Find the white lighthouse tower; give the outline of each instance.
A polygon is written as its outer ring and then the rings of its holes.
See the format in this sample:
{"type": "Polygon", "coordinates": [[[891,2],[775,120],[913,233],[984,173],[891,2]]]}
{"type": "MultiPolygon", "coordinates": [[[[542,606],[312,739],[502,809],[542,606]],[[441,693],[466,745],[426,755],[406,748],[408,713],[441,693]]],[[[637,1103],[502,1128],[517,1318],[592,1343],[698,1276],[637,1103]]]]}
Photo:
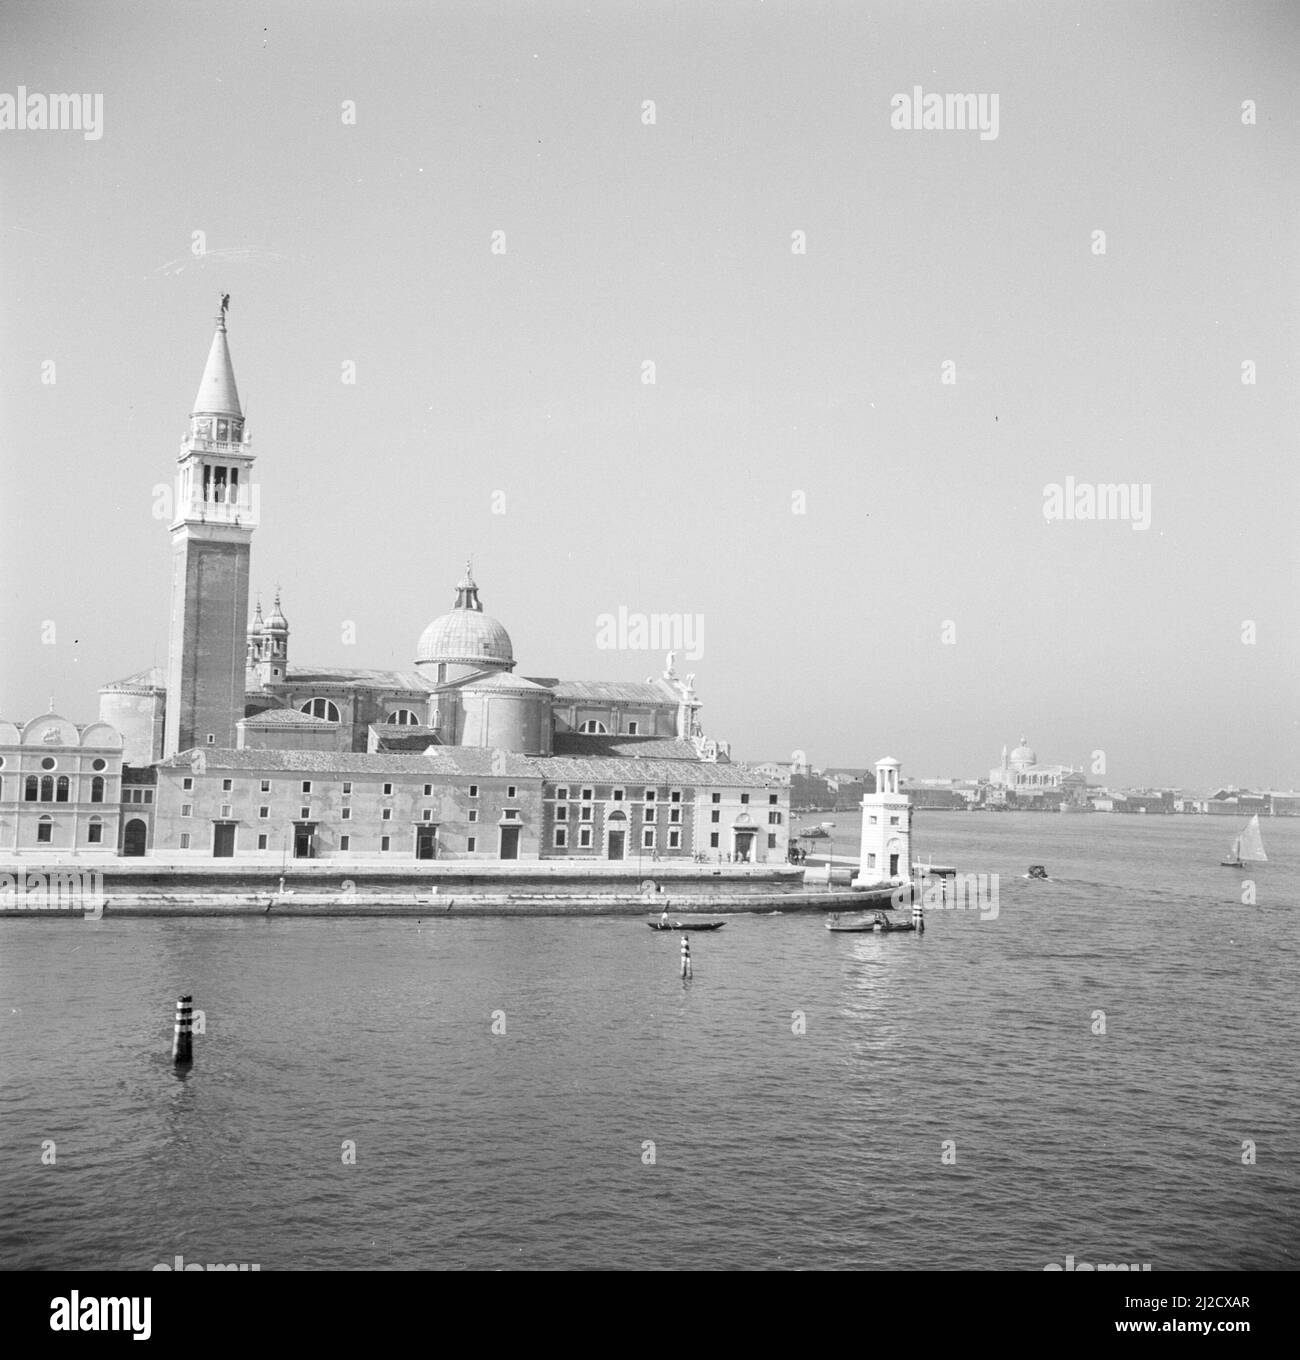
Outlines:
{"type": "Polygon", "coordinates": [[[858,874],[852,881],[852,888],[881,888],[897,886],[911,882],[911,859],[910,838],[912,809],[909,798],[900,791],[900,762],[892,757],[885,757],[876,762],[876,791],[863,797],[862,806],[861,860],[858,874]]]}

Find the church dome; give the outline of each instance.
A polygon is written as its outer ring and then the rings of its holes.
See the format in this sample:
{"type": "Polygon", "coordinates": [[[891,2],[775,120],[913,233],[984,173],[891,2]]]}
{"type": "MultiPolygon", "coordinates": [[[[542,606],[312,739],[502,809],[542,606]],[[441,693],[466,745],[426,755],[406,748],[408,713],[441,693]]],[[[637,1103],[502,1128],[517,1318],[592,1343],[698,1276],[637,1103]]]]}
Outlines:
{"type": "Polygon", "coordinates": [[[1012,751],[1009,758],[1012,765],[1032,766],[1037,764],[1037,756],[1033,749],[1026,744],[1026,739],[1023,735],[1020,740],[1021,744],[1012,751]]]}
{"type": "Polygon", "coordinates": [[[458,667],[510,669],[514,664],[511,640],[506,630],[500,623],[483,612],[476,585],[467,566],[466,575],[458,585],[453,610],[430,623],[419,638],[415,659],[417,666],[453,665],[458,667]]]}

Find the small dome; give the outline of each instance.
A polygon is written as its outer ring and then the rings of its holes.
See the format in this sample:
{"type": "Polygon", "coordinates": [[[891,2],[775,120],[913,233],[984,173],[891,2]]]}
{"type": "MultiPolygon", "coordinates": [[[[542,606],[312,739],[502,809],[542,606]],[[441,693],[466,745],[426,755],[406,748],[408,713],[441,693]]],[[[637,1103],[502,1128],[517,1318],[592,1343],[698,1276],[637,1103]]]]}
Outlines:
{"type": "Polygon", "coordinates": [[[274,599],[273,610],[266,626],[268,632],[287,632],[289,626],[281,608],[279,591],[277,591],[274,599]]]}
{"type": "Polygon", "coordinates": [[[512,668],[514,664],[511,640],[501,624],[483,612],[476,586],[467,566],[466,575],[457,586],[455,605],[452,611],[437,618],[424,630],[417,645],[415,660],[417,665],[451,664],[476,668],[512,668]]]}
{"type": "Polygon", "coordinates": [[[1021,744],[1012,751],[1009,758],[1010,762],[1015,765],[1030,766],[1037,764],[1036,752],[1026,744],[1026,738],[1022,735],[1020,739],[1021,744]]]}

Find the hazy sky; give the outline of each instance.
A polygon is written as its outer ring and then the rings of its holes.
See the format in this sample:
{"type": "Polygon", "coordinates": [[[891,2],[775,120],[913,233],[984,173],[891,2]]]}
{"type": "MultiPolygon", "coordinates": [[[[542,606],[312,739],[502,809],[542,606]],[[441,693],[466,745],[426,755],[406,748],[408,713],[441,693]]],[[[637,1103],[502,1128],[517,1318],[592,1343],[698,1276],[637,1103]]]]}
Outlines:
{"type": "Polygon", "coordinates": [[[256,449],[263,523],[253,538],[253,581],[266,599],[281,582],[294,664],[409,667],[421,629],[446,608],[471,553],[486,609],[509,628],[521,674],[638,680],[663,669],[663,653],[597,647],[602,613],[700,615],[703,654],[693,660],[706,728],[744,758],[864,765],[889,752],[914,776],[983,773],[1024,732],[1042,760],[1087,764],[1102,750],[1110,783],[1298,785],[1300,310],[1300,7],[1293,3],[753,4],[22,4],[0,10],[0,91],[102,93],[102,132],[0,130],[0,716],[21,720],[48,706],[89,721],[100,684],[166,659],[170,543],[153,488],[170,482],[222,291],[231,292],[230,346],[256,449]],[[1047,488],[1067,480],[1150,486],[1149,529],[1128,520],[1046,520],[1047,488]],[[922,93],[998,95],[998,133],[892,128],[891,98],[922,93]]]}

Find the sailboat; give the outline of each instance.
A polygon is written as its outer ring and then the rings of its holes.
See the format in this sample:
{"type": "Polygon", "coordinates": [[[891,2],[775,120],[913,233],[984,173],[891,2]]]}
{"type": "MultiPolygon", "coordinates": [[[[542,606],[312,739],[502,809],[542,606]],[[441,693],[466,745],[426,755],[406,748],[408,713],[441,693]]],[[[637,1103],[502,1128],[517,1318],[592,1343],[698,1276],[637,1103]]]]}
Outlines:
{"type": "Polygon", "coordinates": [[[1222,866],[1240,868],[1251,862],[1266,862],[1267,858],[1263,846],[1258,814],[1254,815],[1233,841],[1229,858],[1221,862],[1222,866]]]}

